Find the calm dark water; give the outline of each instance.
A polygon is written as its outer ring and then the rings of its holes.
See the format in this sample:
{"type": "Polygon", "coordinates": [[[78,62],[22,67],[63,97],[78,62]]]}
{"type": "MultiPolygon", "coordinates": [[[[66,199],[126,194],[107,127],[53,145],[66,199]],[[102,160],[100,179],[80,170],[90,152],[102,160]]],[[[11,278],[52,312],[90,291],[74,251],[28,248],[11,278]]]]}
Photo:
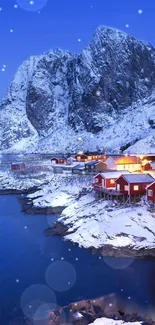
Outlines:
{"type": "MultiPolygon", "coordinates": [[[[49,217],[45,215],[25,215],[21,212],[20,205],[16,196],[0,196],[0,324],[5,325],[11,324],[18,314],[23,314],[20,310],[21,302],[21,297],[25,297],[23,293],[28,289],[27,293],[30,301],[26,301],[32,309],[31,299],[34,300],[34,287],[30,288],[30,286],[38,284],[41,292],[43,285],[50,285],[55,295],[56,301],[49,301],[60,306],[85,298],[92,298],[114,293],[126,300],[145,307],[155,304],[155,261],[151,260],[140,260],[118,259],[109,258],[103,259],[96,255],[92,255],[91,252],[81,249],[57,237],[44,237],[44,231],[52,221],[56,218],[55,216],[49,217]],[[63,279],[59,279],[61,274],[63,279]]],[[[41,301],[45,300],[46,292],[44,297],[38,297],[41,301]]],[[[47,293],[47,300],[53,299],[47,293]]],[[[18,319],[14,324],[18,325],[18,319]]]]}

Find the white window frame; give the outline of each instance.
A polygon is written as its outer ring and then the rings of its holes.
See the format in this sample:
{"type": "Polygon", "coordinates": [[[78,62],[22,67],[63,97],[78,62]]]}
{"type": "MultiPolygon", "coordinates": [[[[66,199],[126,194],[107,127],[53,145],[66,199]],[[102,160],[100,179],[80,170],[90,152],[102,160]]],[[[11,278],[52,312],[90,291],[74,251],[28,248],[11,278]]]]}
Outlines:
{"type": "Polygon", "coordinates": [[[153,197],[153,190],[148,189],[150,190],[148,190],[148,195],[149,197],[153,197]]]}
{"type": "Polygon", "coordinates": [[[98,184],[99,180],[96,176],[95,181],[96,184],[97,182],[98,184]]]}
{"type": "Polygon", "coordinates": [[[133,190],[135,191],[139,191],[139,185],[134,185],[133,190]]]}

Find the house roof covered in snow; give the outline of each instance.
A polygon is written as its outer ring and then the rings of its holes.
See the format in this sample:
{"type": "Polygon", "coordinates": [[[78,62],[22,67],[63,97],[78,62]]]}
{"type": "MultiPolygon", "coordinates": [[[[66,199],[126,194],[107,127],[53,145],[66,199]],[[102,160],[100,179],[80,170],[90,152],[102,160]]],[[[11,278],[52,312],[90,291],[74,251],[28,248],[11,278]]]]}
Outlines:
{"type": "Polygon", "coordinates": [[[153,182],[154,180],[154,178],[149,174],[126,174],[128,175],[124,174],[121,176],[129,183],[146,183],[153,182]]]}
{"type": "Polygon", "coordinates": [[[135,156],[110,156],[109,158],[113,159],[118,165],[131,164],[141,164],[141,161],[139,157],[135,156]]]}
{"type": "Polygon", "coordinates": [[[90,162],[86,162],[85,165],[95,165],[101,162],[102,161],[88,161],[90,162]]]}
{"type": "Polygon", "coordinates": [[[78,164],[79,165],[75,165],[72,169],[83,170],[85,168],[84,165],[78,164]]]}
{"type": "Polygon", "coordinates": [[[151,186],[155,186],[155,181],[153,182],[149,185],[148,184],[147,189],[151,187],[151,186]]]}
{"type": "Polygon", "coordinates": [[[95,177],[99,175],[100,175],[106,179],[110,179],[115,178],[116,179],[120,177],[122,175],[127,174],[131,174],[129,173],[131,172],[127,171],[122,170],[124,171],[120,171],[112,172],[114,171],[110,172],[100,173],[97,175],[95,177]]]}

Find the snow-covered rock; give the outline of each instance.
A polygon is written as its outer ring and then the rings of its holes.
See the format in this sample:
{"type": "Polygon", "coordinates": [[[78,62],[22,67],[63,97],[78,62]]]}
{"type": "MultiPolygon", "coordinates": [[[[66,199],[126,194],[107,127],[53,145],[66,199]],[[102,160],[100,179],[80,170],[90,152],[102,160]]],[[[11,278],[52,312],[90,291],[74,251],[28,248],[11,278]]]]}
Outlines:
{"type": "Polygon", "coordinates": [[[104,317],[97,319],[92,323],[88,325],[125,325],[123,324],[130,325],[139,325],[144,323],[142,322],[125,322],[121,320],[116,320],[110,319],[104,317]]]}
{"type": "Polygon", "coordinates": [[[143,200],[135,205],[128,206],[123,206],[115,202],[103,200],[95,200],[93,193],[86,194],[88,195],[83,196],[67,207],[62,213],[60,217],[52,228],[54,234],[59,233],[59,226],[61,226],[61,231],[64,226],[63,235],[65,239],[77,243],[80,247],[89,248],[100,252],[102,256],[109,255],[115,255],[118,250],[118,255],[145,255],[149,250],[151,255],[155,248],[155,211],[149,211],[147,204],[143,200]]]}
{"type": "Polygon", "coordinates": [[[144,323],[142,322],[125,322],[121,320],[114,320],[102,317],[102,318],[97,319],[92,323],[88,325],[125,325],[123,324],[130,325],[139,325],[144,323]]]}
{"type": "Polygon", "coordinates": [[[18,70],[0,105],[0,147],[3,151],[7,149],[11,152],[31,151],[57,152],[100,149],[123,150],[127,149],[131,152],[152,152],[155,148],[154,141],[155,131],[154,127],[155,107],[155,49],[149,44],[144,44],[125,33],[109,27],[100,26],[96,31],[91,42],[80,54],[76,55],[58,49],[39,56],[30,57],[18,70]]]}

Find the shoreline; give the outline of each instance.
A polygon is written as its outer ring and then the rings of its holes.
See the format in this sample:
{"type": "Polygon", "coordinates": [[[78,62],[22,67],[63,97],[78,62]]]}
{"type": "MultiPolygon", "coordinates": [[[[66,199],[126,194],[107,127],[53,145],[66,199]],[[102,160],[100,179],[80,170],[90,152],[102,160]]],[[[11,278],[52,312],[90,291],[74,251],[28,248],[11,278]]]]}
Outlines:
{"type": "MultiPolygon", "coordinates": [[[[134,247],[129,245],[124,247],[123,246],[117,247],[106,243],[103,247],[96,248],[93,246],[87,247],[87,248],[65,237],[67,235],[74,234],[75,230],[69,232],[69,228],[61,222],[57,221],[50,227],[44,230],[44,234],[47,236],[58,236],[71,243],[76,245],[81,248],[89,250],[93,254],[99,254],[103,257],[126,258],[155,259],[155,248],[139,248],[135,249],[134,247]]],[[[33,199],[26,197],[27,196],[21,197],[21,196],[17,198],[21,205],[21,211],[26,214],[51,215],[61,214],[66,208],[65,206],[49,207],[35,207],[33,204],[33,199]]],[[[25,195],[35,193],[41,189],[38,187],[34,187],[24,190],[9,189],[5,190],[0,190],[0,195],[12,195],[21,194],[25,195]]],[[[41,197],[36,195],[35,199],[41,197]]]]}
{"type": "Polygon", "coordinates": [[[147,314],[146,310],[144,310],[138,306],[127,304],[112,293],[111,295],[101,297],[92,299],[87,299],[76,302],[71,303],[67,306],[61,307],[55,310],[50,313],[50,320],[52,320],[52,324],[57,325],[61,325],[62,323],[66,323],[66,317],[67,319],[67,323],[80,325],[85,325],[90,324],[96,320],[96,319],[100,319],[104,318],[107,320],[115,320],[117,325],[118,323],[116,322],[120,320],[126,323],[131,322],[139,322],[139,324],[151,325],[155,324],[151,317],[152,315],[147,314]]]}
{"type": "MultiPolygon", "coordinates": [[[[122,247],[115,247],[111,245],[106,245],[98,249],[92,246],[93,247],[86,248],[82,246],[79,246],[78,243],[73,243],[76,245],[81,248],[89,250],[93,254],[100,254],[100,256],[104,257],[125,258],[135,258],[140,259],[138,258],[144,259],[148,258],[149,259],[154,259],[155,257],[155,248],[149,249],[142,248],[137,250],[130,246],[122,247]]],[[[68,239],[64,238],[65,235],[68,235],[74,233],[73,231],[68,231],[67,227],[61,223],[56,221],[50,229],[50,227],[46,229],[44,233],[45,233],[46,236],[58,236],[62,237],[65,241],[73,242],[68,239]]]]}

